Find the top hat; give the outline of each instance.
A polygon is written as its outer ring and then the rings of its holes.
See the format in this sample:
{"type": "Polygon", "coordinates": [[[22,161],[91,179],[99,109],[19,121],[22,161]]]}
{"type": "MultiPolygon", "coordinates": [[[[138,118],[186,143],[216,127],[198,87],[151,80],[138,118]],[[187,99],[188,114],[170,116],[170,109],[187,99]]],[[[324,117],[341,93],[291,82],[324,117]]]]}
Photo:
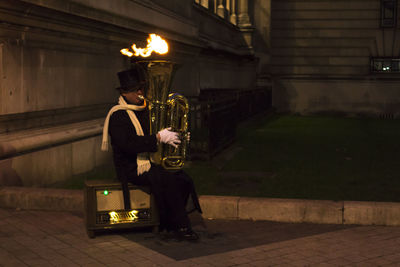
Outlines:
{"type": "Polygon", "coordinates": [[[146,72],[140,65],[136,64],[134,66],[133,64],[131,69],[119,72],[118,71],[118,76],[120,83],[120,87],[116,88],[118,90],[127,92],[132,91],[145,84],[147,79],[146,78],[146,72]]]}

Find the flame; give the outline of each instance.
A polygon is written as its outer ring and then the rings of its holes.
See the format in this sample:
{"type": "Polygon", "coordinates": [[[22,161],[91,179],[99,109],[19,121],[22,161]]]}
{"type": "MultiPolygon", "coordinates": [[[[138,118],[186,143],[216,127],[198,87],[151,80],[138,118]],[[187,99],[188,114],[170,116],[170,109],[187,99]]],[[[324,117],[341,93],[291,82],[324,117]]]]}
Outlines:
{"type": "Polygon", "coordinates": [[[145,48],[138,48],[137,49],[136,44],[132,44],[131,49],[132,47],[132,51],[126,48],[120,50],[121,53],[129,57],[136,56],[149,57],[152,53],[153,52],[160,54],[166,54],[168,51],[168,45],[166,41],[160,36],[155,34],[150,34],[148,39],[147,37],[147,47],[145,48]]]}
{"type": "Polygon", "coordinates": [[[120,52],[124,55],[129,56],[127,57],[132,57],[133,55],[132,51],[131,53],[127,48],[123,48],[125,49],[121,49],[120,52]]]}

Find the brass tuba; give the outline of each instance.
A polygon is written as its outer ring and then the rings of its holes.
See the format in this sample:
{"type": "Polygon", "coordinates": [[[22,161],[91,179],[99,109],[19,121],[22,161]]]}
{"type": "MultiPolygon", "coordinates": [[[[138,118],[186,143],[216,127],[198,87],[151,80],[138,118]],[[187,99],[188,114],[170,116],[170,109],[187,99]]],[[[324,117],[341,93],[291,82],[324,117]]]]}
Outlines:
{"type": "Polygon", "coordinates": [[[166,170],[177,170],[183,167],[186,155],[188,143],[187,139],[188,133],[188,116],[189,108],[188,101],[184,96],[177,93],[169,93],[173,77],[178,65],[170,61],[162,60],[150,60],[148,61],[141,61],[135,62],[144,68],[147,74],[147,79],[148,83],[146,93],[146,100],[149,107],[150,129],[150,134],[155,134],[162,129],[170,127],[172,131],[179,133],[181,138],[181,144],[176,148],[170,145],[164,144],[159,144],[158,151],[150,155],[150,158],[153,163],[163,166],[166,170]]]}

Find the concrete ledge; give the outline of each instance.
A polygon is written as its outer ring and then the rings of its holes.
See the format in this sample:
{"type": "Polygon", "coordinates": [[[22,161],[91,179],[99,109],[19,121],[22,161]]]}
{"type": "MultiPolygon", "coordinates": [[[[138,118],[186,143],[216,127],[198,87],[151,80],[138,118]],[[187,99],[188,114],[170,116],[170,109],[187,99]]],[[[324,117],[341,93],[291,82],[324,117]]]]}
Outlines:
{"type": "Polygon", "coordinates": [[[68,190],[60,189],[38,188],[16,187],[2,187],[0,190],[0,207],[5,208],[35,209],[46,210],[78,211],[83,211],[83,194],[82,190],[68,190]]]}
{"type": "Polygon", "coordinates": [[[377,225],[381,225],[400,226],[400,203],[388,202],[367,202],[345,201],[344,204],[344,212],[343,216],[345,225],[346,224],[377,225]]]}
{"type": "Polygon", "coordinates": [[[5,134],[0,134],[0,159],[9,158],[24,152],[41,149],[52,146],[75,141],[102,134],[104,118],[92,120],[64,125],[38,129],[34,130],[25,130],[13,135],[5,134]]]}
{"type": "Polygon", "coordinates": [[[255,198],[240,198],[239,205],[239,219],[264,220],[286,222],[304,222],[315,223],[338,224],[342,224],[342,218],[343,202],[339,202],[320,200],[283,199],[255,198]]]}
{"type": "MultiPolygon", "coordinates": [[[[263,220],[282,222],[301,223],[348,224],[400,226],[400,203],[390,202],[368,202],[346,201],[313,200],[291,199],[261,198],[257,198],[222,196],[200,196],[200,203],[203,208],[203,218],[224,219],[263,220]]],[[[83,190],[72,190],[41,188],[13,187],[0,187],[0,208],[12,208],[67,211],[83,212],[83,190]]]]}
{"type": "Polygon", "coordinates": [[[203,211],[203,218],[228,219],[238,219],[238,204],[240,197],[236,197],[214,196],[200,196],[199,199],[200,204],[203,211]]]}

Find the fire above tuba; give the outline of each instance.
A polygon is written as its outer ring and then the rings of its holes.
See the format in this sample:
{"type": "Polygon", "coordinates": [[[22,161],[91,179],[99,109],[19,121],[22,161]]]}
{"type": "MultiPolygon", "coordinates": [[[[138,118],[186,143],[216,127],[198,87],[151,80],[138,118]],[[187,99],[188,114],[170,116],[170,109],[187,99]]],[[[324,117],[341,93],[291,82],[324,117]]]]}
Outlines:
{"type": "Polygon", "coordinates": [[[137,61],[136,63],[142,66],[145,70],[147,74],[148,85],[146,92],[146,100],[149,106],[150,130],[150,134],[155,134],[162,129],[171,127],[171,130],[180,134],[181,140],[181,144],[176,148],[170,145],[164,144],[159,144],[158,151],[150,155],[150,158],[153,163],[163,166],[166,170],[177,170],[182,168],[185,160],[188,142],[187,138],[188,134],[188,117],[189,107],[187,99],[184,96],[177,93],[169,93],[172,82],[177,66],[175,63],[165,60],[149,60],[147,61],[137,61]]]}

